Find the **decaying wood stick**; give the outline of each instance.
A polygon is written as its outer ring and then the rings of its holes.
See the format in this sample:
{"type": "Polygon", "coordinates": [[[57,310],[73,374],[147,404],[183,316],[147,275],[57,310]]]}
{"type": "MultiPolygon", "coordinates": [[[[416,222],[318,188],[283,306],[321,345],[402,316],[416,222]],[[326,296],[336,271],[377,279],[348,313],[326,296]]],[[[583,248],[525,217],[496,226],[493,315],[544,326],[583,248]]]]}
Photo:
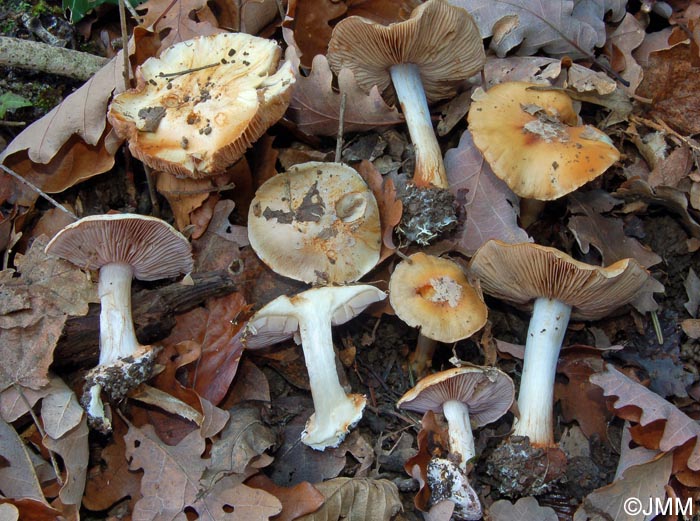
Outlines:
{"type": "Polygon", "coordinates": [[[75,50],[61,48],[38,42],[9,37],[0,36],[0,65],[14,67],[64,76],[81,80],[87,80],[110,60],[106,58],[75,50]]]}
{"type": "MultiPolygon", "coordinates": [[[[137,291],[132,297],[132,307],[137,337],[142,344],[151,344],[166,337],[174,326],[176,314],[185,312],[203,303],[209,298],[223,296],[236,291],[237,285],[231,273],[226,271],[218,271],[191,275],[196,284],[188,286],[177,282],[157,289],[137,291]]],[[[53,367],[58,370],[72,370],[84,367],[91,367],[97,363],[99,348],[99,305],[91,305],[88,315],[81,317],[71,317],[67,321],[61,338],[55,350],[53,367]]]]}

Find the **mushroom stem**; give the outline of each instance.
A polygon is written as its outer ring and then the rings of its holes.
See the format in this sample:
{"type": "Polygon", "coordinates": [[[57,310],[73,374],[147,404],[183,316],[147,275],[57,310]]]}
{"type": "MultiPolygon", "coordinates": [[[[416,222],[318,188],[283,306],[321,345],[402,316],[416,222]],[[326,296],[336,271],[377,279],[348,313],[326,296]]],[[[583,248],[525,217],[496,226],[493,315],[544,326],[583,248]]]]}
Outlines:
{"type": "Polygon", "coordinates": [[[404,115],[415,151],[416,163],[413,182],[416,186],[425,188],[432,186],[439,188],[448,188],[449,186],[443,162],[442,153],[433,128],[428,105],[418,66],[410,63],[392,65],[389,69],[393,84],[404,115]]]}
{"type": "Polygon", "coordinates": [[[100,270],[98,291],[101,303],[100,326],[100,365],[108,365],[137,352],[141,346],[137,340],[133,324],[131,306],[131,285],[133,273],[133,269],[130,265],[121,263],[105,264],[100,270]]]}
{"type": "Polygon", "coordinates": [[[553,428],[553,393],[557,361],[571,313],[571,306],[555,299],[537,298],[534,302],[533,314],[530,321],[525,350],[523,369],[518,398],[518,405],[520,416],[515,425],[514,435],[528,436],[531,445],[539,447],[555,447],[553,428]]]}
{"type": "Polygon", "coordinates": [[[340,443],[349,429],[360,420],[366,400],[364,396],[357,394],[346,394],[340,383],[337,372],[332,338],[330,310],[316,308],[311,312],[298,314],[299,329],[315,412],[308,420],[302,436],[302,442],[317,450],[323,450],[327,447],[335,447],[340,443]]]}
{"type": "Polygon", "coordinates": [[[413,372],[416,376],[421,377],[427,373],[437,347],[437,341],[427,337],[420,333],[419,333],[415,350],[409,357],[409,361],[413,372]]]}
{"type": "Polygon", "coordinates": [[[470,421],[468,406],[459,400],[449,400],[443,404],[443,413],[448,423],[448,429],[450,445],[450,454],[457,456],[459,468],[466,474],[468,462],[476,456],[473,434],[470,421]]]}

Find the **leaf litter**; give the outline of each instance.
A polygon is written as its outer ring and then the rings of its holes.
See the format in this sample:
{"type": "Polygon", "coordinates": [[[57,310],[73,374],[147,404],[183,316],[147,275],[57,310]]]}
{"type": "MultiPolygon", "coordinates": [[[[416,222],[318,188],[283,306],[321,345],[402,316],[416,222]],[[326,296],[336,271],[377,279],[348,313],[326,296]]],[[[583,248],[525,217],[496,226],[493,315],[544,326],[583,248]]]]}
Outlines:
{"type": "MultiPolygon", "coordinates": [[[[236,281],[237,290],[176,315],[174,324],[159,332],[160,353],[154,377],[122,403],[110,405],[115,429],[110,439],[90,435],[79,400],[82,367],[51,373],[52,359],[74,356],[57,348],[70,343],[67,324],[80,320],[95,334],[95,286],[89,274],[43,254],[46,240],[34,216],[52,220],[36,192],[0,173],[6,250],[0,278],[0,350],[4,363],[0,377],[1,455],[9,465],[0,469],[0,485],[8,518],[79,519],[99,510],[138,519],[395,519],[447,521],[454,512],[450,502],[431,503],[426,473],[429,459],[448,450],[442,417],[423,419],[395,411],[396,400],[415,382],[405,358],[416,342],[416,332],[403,326],[386,304],[337,332],[341,383],[368,395],[364,418],[339,447],[317,452],[298,442],[312,409],[302,355],[292,343],[250,356],[242,336],[251,313],[278,295],[301,291],[303,285],[284,280],[261,263],[247,244],[246,215],[254,190],[281,166],[336,157],[355,166],[372,189],[381,213],[381,264],[364,279],[382,286],[401,255],[417,250],[394,233],[404,211],[398,187],[415,168],[400,109],[375,90],[364,92],[347,69],[334,76],[325,56],[333,26],[344,17],[363,15],[385,24],[406,20],[418,2],[391,0],[349,1],[291,0],[282,18],[278,2],[252,0],[231,6],[218,2],[150,0],[140,6],[129,49],[133,67],[177,42],[236,28],[276,39],[293,63],[297,82],[286,117],[256,144],[255,151],[219,178],[196,184],[159,176],[164,215],[193,240],[196,271],[218,273],[236,281]],[[340,136],[345,144],[334,154],[335,139],[340,136]]],[[[696,420],[700,334],[697,327],[700,185],[696,87],[700,12],[694,4],[656,2],[650,13],[618,0],[545,2],[453,0],[470,11],[489,46],[483,88],[507,81],[528,81],[562,90],[582,105],[578,118],[603,128],[624,156],[604,176],[561,200],[547,203],[532,224],[522,225],[519,198],[497,178],[472,141],[465,119],[478,76],[463,84],[459,93],[435,110],[442,118],[438,131],[459,224],[454,232],[424,249],[435,254],[449,253],[463,264],[487,239],[552,245],[588,262],[606,265],[632,256],[655,275],[634,305],[596,323],[571,323],[559,365],[555,394],[558,401],[557,432],[577,432],[582,451],[569,454],[568,480],[582,487],[573,497],[564,483],[536,498],[503,495],[483,464],[510,433],[512,414],[477,433],[477,456],[468,474],[489,519],[617,519],[625,497],[692,497],[700,486],[696,420]],[[621,343],[622,351],[581,347],[621,343]]],[[[105,111],[112,97],[123,89],[121,54],[47,115],[8,141],[0,162],[82,214],[134,210],[109,176],[122,176],[121,140],[106,124],[105,111]]],[[[526,336],[523,311],[487,299],[491,312],[488,337],[438,347],[431,370],[445,369],[452,363],[494,363],[514,376],[521,372],[518,346],[526,336]],[[483,354],[486,344],[515,347],[483,354]]],[[[152,213],[140,165],[133,159],[128,167],[141,213],[152,213]]]]}

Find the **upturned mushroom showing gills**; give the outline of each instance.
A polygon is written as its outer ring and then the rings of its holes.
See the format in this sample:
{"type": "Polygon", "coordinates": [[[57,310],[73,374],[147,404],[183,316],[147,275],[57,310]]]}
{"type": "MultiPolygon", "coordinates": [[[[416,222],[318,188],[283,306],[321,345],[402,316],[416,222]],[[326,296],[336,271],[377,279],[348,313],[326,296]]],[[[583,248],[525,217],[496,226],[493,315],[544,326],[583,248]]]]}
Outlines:
{"type": "Polygon", "coordinates": [[[282,117],[290,102],[295,77],[290,64],[286,61],[278,68],[281,50],[275,41],[240,33],[220,33],[180,42],[168,48],[157,58],[149,58],[137,70],[137,87],[115,96],[109,108],[108,119],[120,137],[128,139],[131,153],[152,168],[181,177],[200,178],[219,174],[236,161],[268,128],[282,117]]]}
{"type": "Polygon", "coordinates": [[[248,218],[248,235],[252,247],[260,259],[277,273],[293,279],[315,284],[344,283],[356,281],[374,267],[380,258],[381,234],[378,205],[372,192],[359,174],[349,166],[338,163],[308,162],[290,167],[288,171],[273,176],[258,189],[250,207],[248,218]]]}
{"type": "MultiPolygon", "coordinates": [[[[433,459],[429,468],[429,480],[431,472],[444,476],[451,476],[449,481],[460,485],[447,487],[447,497],[438,499],[449,499],[456,504],[455,513],[459,519],[476,520],[481,518],[481,509],[475,494],[469,485],[467,477],[469,463],[476,455],[472,428],[479,427],[497,420],[509,410],[513,402],[514,394],[514,385],[509,376],[494,367],[465,366],[450,369],[433,374],[422,379],[398,401],[397,407],[421,413],[431,411],[443,414],[448,423],[449,445],[449,457],[447,462],[442,458],[433,459]],[[456,464],[461,475],[455,476],[451,463],[456,464]]],[[[437,490],[430,490],[434,495],[437,490]]]]}
{"type": "Polygon", "coordinates": [[[458,85],[483,69],[485,54],[479,31],[471,15],[464,9],[452,6],[446,0],[429,0],[412,11],[410,19],[384,27],[364,17],[352,16],[340,21],[334,28],[327,55],[330,66],[337,74],[343,68],[351,69],[359,85],[368,92],[375,85],[384,93],[392,84],[402,109],[415,151],[416,161],[413,183],[419,187],[447,188],[448,184],[440,148],[433,129],[428,103],[454,96],[458,85]]]}
{"type": "Polygon", "coordinates": [[[469,282],[464,272],[457,263],[450,260],[419,252],[404,260],[396,266],[390,278],[389,287],[390,302],[397,315],[410,326],[420,328],[416,349],[410,358],[410,365],[415,374],[421,376],[427,372],[437,342],[454,342],[471,336],[485,325],[487,318],[487,308],[480,294],[469,282]]]}
{"type": "Polygon", "coordinates": [[[575,260],[559,250],[530,243],[509,244],[491,240],[479,249],[470,261],[471,273],[478,278],[485,293],[516,304],[534,303],[526,341],[522,375],[518,397],[519,420],[515,423],[515,436],[527,436],[534,447],[556,447],[553,428],[553,395],[557,361],[570,317],[582,320],[597,320],[631,301],[651,276],[635,259],[623,259],[606,267],[594,266],[575,260]]]}
{"type": "Polygon", "coordinates": [[[370,285],[351,285],[345,286],[313,288],[291,297],[281,296],[271,302],[258,311],[247,324],[246,336],[263,335],[280,340],[299,330],[315,411],[308,420],[301,437],[301,442],[319,451],[340,444],[351,427],[361,419],[366,400],[363,395],[346,393],[340,383],[337,372],[331,327],[345,323],[360,313],[370,304],[383,300],[387,296],[384,292],[370,285]]]}
{"type": "Polygon", "coordinates": [[[84,269],[99,270],[98,292],[101,304],[100,321],[100,348],[99,365],[90,371],[86,378],[85,392],[81,401],[86,408],[91,425],[104,433],[111,430],[110,420],[106,415],[100,395],[103,389],[114,402],[123,399],[130,390],[150,378],[156,352],[151,346],[142,346],[136,338],[131,311],[131,278],[147,281],[173,277],[193,271],[193,262],[190,245],[186,238],[164,221],[153,217],[131,214],[111,214],[86,217],[65,227],[55,235],[46,247],[46,253],[61,257],[84,269]]]}

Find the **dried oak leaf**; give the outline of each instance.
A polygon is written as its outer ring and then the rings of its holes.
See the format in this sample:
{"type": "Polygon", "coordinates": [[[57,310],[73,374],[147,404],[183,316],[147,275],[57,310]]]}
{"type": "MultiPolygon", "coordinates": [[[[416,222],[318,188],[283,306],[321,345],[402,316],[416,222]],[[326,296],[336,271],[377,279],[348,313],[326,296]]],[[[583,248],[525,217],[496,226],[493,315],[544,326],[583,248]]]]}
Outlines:
{"type": "Polygon", "coordinates": [[[318,54],[313,59],[311,70],[307,76],[302,75],[299,68],[300,59],[289,29],[284,29],[288,45],[285,56],[292,64],[296,77],[296,83],[287,114],[303,133],[312,135],[335,136],[338,132],[342,94],[346,96],[343,131],[348,132],[366,131],[402,123],[403,119],[395,107],[387,106],[375,85],[367,94],[359,87],[350,69],[341,69],[338,79],[339,93],[333,89],[333,74],[324,55],[318,54]]]}
{"type": "Polygon", "coordinates": [[[647,519],[642,511],[632,515],[625,507],[628,498],[637,498],[641,505],[648,505],[657,498],[662,498],[666,495],[664,488],[668,481],[672,472],[673,458],[670,454],[651,453],[640,447],[630,450],[629,445],[628,428],[625,428],[617,474],[613,483],[596,490],[587,495],[574,515],[573,521],[602,521],[613,518],[617,521],[640,521],[647,519]]]}
{"type": "Polygon", "coordinates": [[[611,20],[618,21],[625,15],[626,2],[619,0],[597,2],[586,0],[575,2],[570,0],[451,0],[452,4],[467,9],[474,18],[480,31],[482,38],[492,37],[490,47],[501,59],[511,50],[517,47],[516,55],[531,55],[541,49],[550,56],[568,56],[575,58],[590,56],[594,48],[602,46],[606,39],[604,19],[608,11],[612,11],[611,20]]]}
{"type": "Polygon", "coordinates": [[[0,488],[4,497],[18,499],[24,498],[35,500],[48,507],[48,503],[45,498],[28,451],[25,444],[11,425],[0,418],[0,455],[3,460],[3,464],[0,468],[0,488]]]}
{"type": "MultiPolygon", "coordinates": [[[[325,55],[332,31],[330,21],[338,18],[345,14],[347,10],[346,2],[338,2],[331,0],[289,0],[287,8],[287,15],[283,25],[283,32],[292,31],[296,42],[295,46],[299,52],[302,65],[306,68],[311,67],[312,59],[317,55],[325,55]]],[[[291,46],[290,42],[285,35],[286,42],[291,46]]]]}
{"type": "Polygon", "coordinates": [[[206,231],[198,238],[193,241],[193,247],[195,262],[195,272],[230,270],[240,261],[239,249],[248,244],[247,229],[241,226],[233,225],[229,222],[229,217],[235,206],[235,202],[228,200],[221,200],[216,205],[206,231]]]}
{"type": "Polygon", "coordinates": [[[251,489],[241,483],[245,476],[228,476],[219,480],[212,488],[203,489],[201,479],[212,460],[201,457],[205,450],[205,440],[199,431],[193,431],[175,446],[165,445],[157,436],[151,424],[140,428],[131,426],[125,437],[127,458],[130,458],[130,469],[135,470],[142,469],[144,473],[141,482],[141,492],[143,496],[135,505],[132,516],[135,521],[162,521],[176,519],[187,509],[196,511],[201,521],[214,521],[229,520],[240,521],[267,520],[281,511],[281,505],[275,497],[261,490],[251,489]]]}
{"type": "Polygon", "coordinates": [[[493,503],[490,508],[487,519],[490,521],[529,521],[533,520],[544,521],[557,521],[558,518],[555,511],[549,507],[540,507],[535,497],[523,497],[513,504],[506,500],[499,500],[493,503]]]}
{"type": "Polygon", "coordinates": [[[639,424],[633,430],[634,440],[644,446],[664,452],[669,452],[688,443],[693,448],[687,455],[687,460],[683,462],[688,469],[696,472],[700,470],[700,445],[697,440],[700,433],[700,424],[682,412],[672,404],[617,370],[609,364],[606,371],[592,375],[590,381],[602,388],[605,395],[618,397],[612,404],[617,416],[639,424]],[[653,434],[651,441],[643,436],[646,429],[653,434]]]}
{"type": "Polygon", "coordinates": [[[370,161],[363,160],[354,168],[359,172],[374,194],[378,204],[380,216],[382,235],[382,244],[379,263],[390,256],[396,249],[393,239],[393,231],[400,221],[402,216],[403,208],[401,200],[397,197],[396,190],[392,179],[388,177],[383,177],[370,161]]]}
{"type": "Polygon", "coordinates": [[[685,309],[687,310],[691,317],[697,317],[700,306],[700,278],[692,268],[690,268],[687,276],[684,282],[684,287],[689,300],[684,305],[685,309]]]}
{"type": "Polygon", "coordinates": [[[602,441],[608,441],[608,423],[612,416],[607,409],[601,389],[589,382],[589,377],[593,374],[602,370],[604,363],[599,353],[594,351],[569,349],[563,351],[557,365],[557,371],[564,374],[567,378],[566,384],[560,381],[555,381],[555,396],[560,402],[562,409],[562,416],[567,423],[576,420],[585,436],[590,439],[593,434],[597,434],[602,441]]]}
{"type": "Polygon", "coordinates": [[[325,500],[324,496],[311,484],[307,482],[303,482],[291,487],[280,487],[264,474],[256,474],[245,482],[246,485],[255,488],[265,490],[279,499],[282,504],[282,511],[279,515],[275,517],[275,521],[293,521],[304,515],[314,512],[322,506],[325,500]]]}
{"type": "Polygon", "coordinates": [[[216,19],[207,5],[207,0],[182,0],[174,3],[169,0],[148,0],[139,6],[139,11],[145,11],[140,21],[140,25],[157,34],[166,33],[160,43],[158,53],[174,44],[200,36],[212,35],[223,31],[212,24],[216,19]]]}
{"type": "Polygon", "coordinates": [[[217,14],[216,19],[219,27],[224,27],[241,32],[253,35],[258,35],[260,31],[273,22],[279,17],[279,3],[275,0],[243,0],[239,2],[232,2],[224,0],[215,0],[211,3],[215,5],[217,14]]]}
{"type": "Polygon", "coordinates": [[[379,521],[390,521],[402,508],[397,486],[391,481],[384,479],[375,480],[367,478],[335,478],[315,485],[316,489],[326,498],[322,507],[312,514],[300,517],[297,521],[364,521],[368,520],[379,521]]]}
{"type": "Polygon", "coordinates": [[[643,266],[648,268],[661,262],[662,258],[654,252],[641,244],[635,239],[624,234],[623,221],[619,218],[612,218],[604,217],[591,205],[595,203],[597,191],[587,193],[581,194],[572,194],[569,199],[569,210],[572,215],[569,220],[567,225],[574,235],[583,253],[588,253],[591,244],[601,253],[603,264],[608,265],[625,258],[634,258],[643,266]]]}
{"type": "Polygon", "coordinates": [[[645,37],[645,28],[639,20],[634,17],[631,13],[626,13],[622,21],[610,36],[606,43],[606,48],[609,52],[611,64],[613,69],[619,72],[621,77],[629,82],[627,89],[629,93],[634,93],[636,89],[642,80],[643,74],[642,68],[632,55],[632,52],[641,45],[645,37]]]}
{"type": "Polygon", "coordinates": [[[526,232],[518,226],[519,199],[506,184],[495,176],[478,149],[474,145],[470,131],[465,131],[461,137],[458,147],[447,151],[445,155],[445,167],[451,190],[460,206],[461,213],[467,216],[458,229],[454,238],[457,249],[470,256],[489,239],[498,239],[504,242],[515,243],[532,241],[526,232]]]}
{"type": "MultiPolygon", "coordinates": [[[[123,63],[120,53],[82,86],[67,97],[49,113],[22,131],[0,154],[0,163],[12,169],[46,192],[60,192],[81,181],[111,169],[114,163],[114,154],[122,142],[106,123],[107,105],[113,93],[121,92],[123,84],[122,75],[123,63]]],[[[22,188],[9,200],[30,207],[37,198],[36,192],[22,188]]],[[[11,178],[3,176],[6,181],[11,178]]],[[[11,184],[19,184],[13,180],[11,184]]]]}
{"type": "Polygon", "coordinates": [[[89,431],[87,424],[87,419],[84,414],[79,424],[59,438],[55,439],[46,435],[42,440],[45,447],[61,457],[65,468],[63,475],[64,483],[59,492],[59,497],[63,505],[80,505],[84,491],[87,475],[87,471],[89,460],[88,435],[89,431]]]}

